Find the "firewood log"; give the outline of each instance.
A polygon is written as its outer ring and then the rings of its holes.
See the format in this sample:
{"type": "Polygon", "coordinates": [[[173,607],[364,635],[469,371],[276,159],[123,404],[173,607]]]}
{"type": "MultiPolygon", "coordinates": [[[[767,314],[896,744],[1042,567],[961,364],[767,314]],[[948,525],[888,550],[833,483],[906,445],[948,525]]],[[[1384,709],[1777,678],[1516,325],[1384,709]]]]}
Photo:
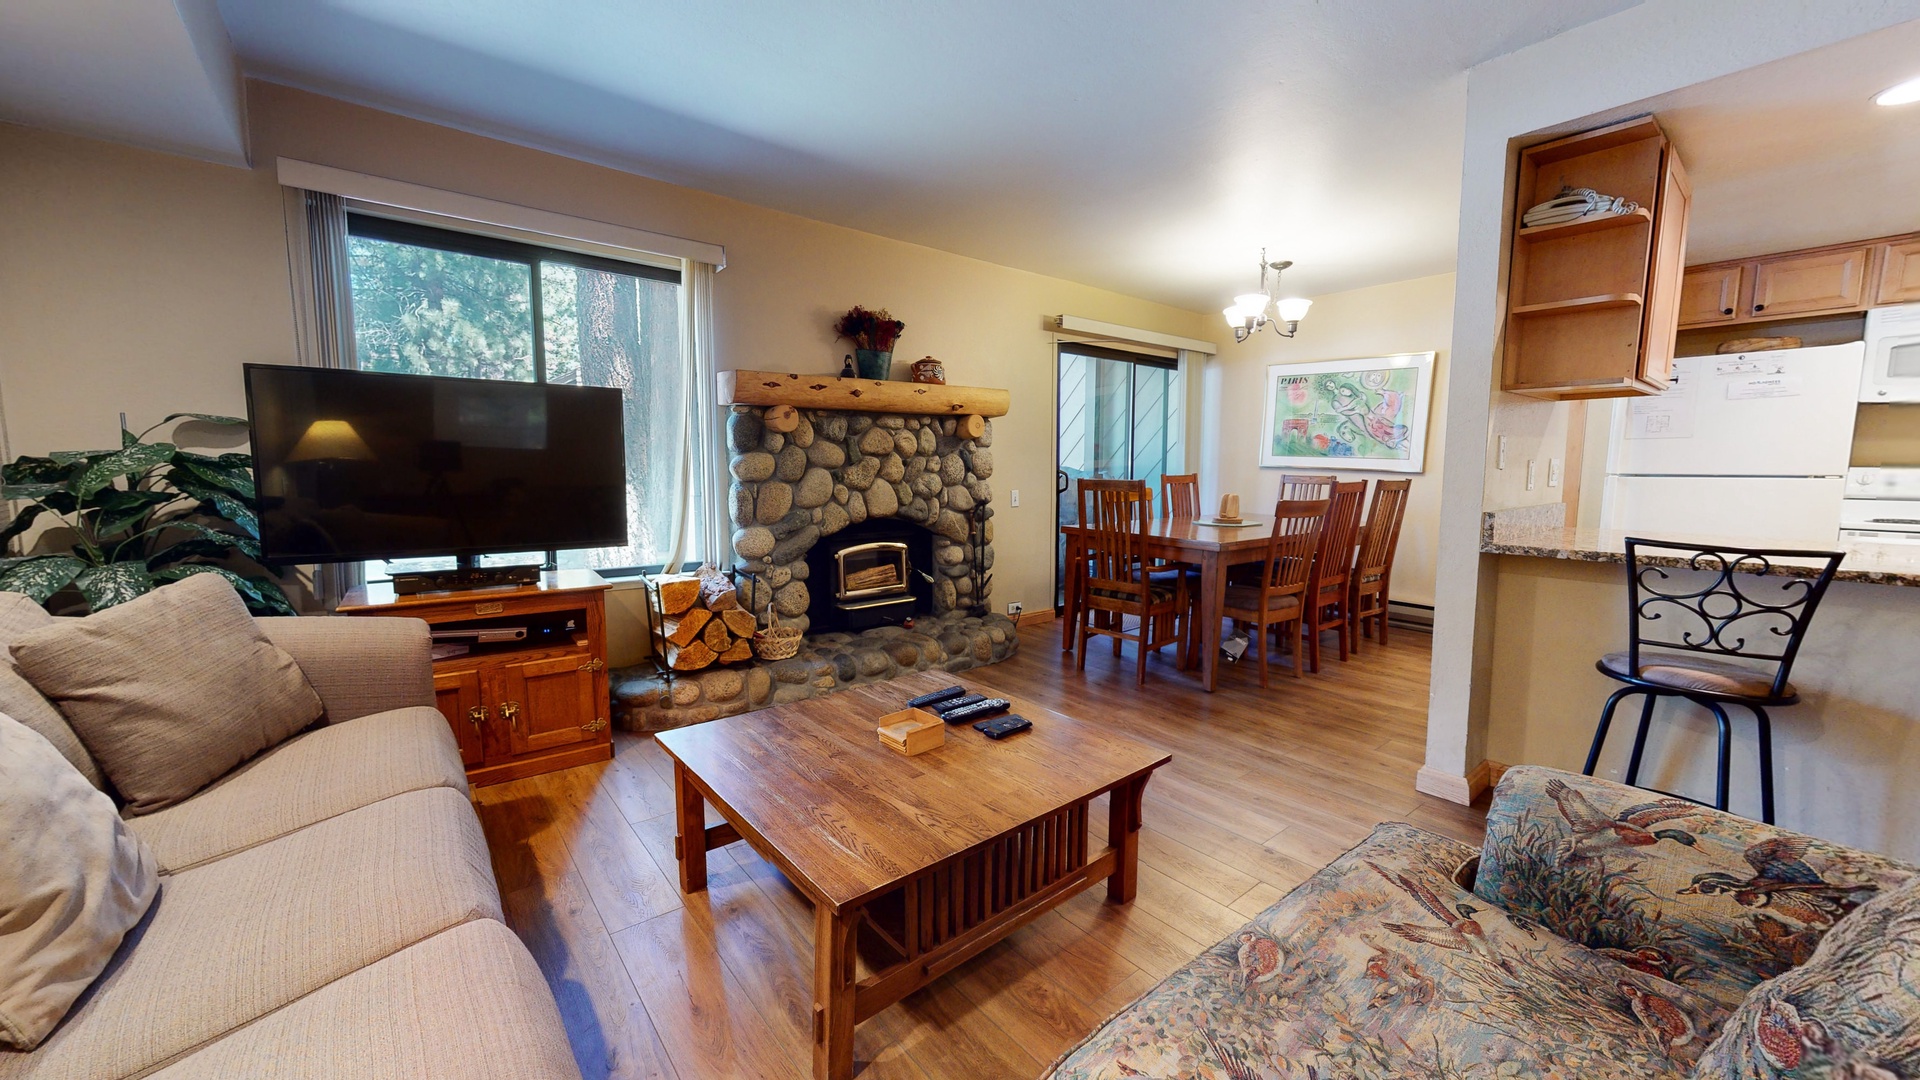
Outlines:
{"type": "Polygon", "coordinates": [[[738,607],[737,591],[733,583],[716,574],[705,578],[701,581],[701,600],[708,609],[718,612],[732,609],[738,607]]]}
{"type": "Polygon", "coordinates": [[[960,417],[956,429],[956,436],[963,439],[976,439],[985,434],[986,422],[984,418],[977,414],[969,414],[960,417]]]}
{"type": "Polygon", "coordinates": [[[677,615],[690,609],[701,596],[701,581],[696,575],[690,574],[657,575],[656,580],[663,615],[677,615]]]}
{"type": "Polygon", "coordinates": [[[699,670],[715,663],[716,655],[702,642],[696,641],[684,647],[668,646],[667,657],[669,665],[673,670],[682,671],[699,670]]]}
{"type": "Polygon", "coordinates": [[[729,632],[737,638],[750,638],[757,629],[757,621],[752,613],[739,608],[722,611],[719,616],[724,622],[729,632]]]}
{"type": "Polygon", "coordinates": [[[722,620],[714,617],[707,624],[701,639],[716,655],[731,647],[733,639],[722,620]]]}
{"type": "Polygon", "coordinates": [[[718,657],[718,661],[728,663],[746,661],[753,659],[752,643],[750,639],[740,639],[729,649],[718,657]]]}
{"type": "Polygon", "coordinates": [[[679,617],[664,620],[662,626],[668,644],[675,646],[684,647],[699,639],[708,623],[713,619],[713,614],[706,609],[697,607],[689,609],[679,617]]]}

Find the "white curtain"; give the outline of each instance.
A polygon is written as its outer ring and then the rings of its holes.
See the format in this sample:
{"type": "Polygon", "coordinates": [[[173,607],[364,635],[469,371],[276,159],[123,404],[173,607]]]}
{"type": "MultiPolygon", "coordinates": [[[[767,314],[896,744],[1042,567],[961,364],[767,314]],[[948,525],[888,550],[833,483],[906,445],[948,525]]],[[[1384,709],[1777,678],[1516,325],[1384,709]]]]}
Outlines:
{"type": "MultiPolygon", "coordinates": [[[[293,285],[297,357],[300,365],[325,368],[350,368],[355,366],[350,270],[347,246],[347,215],[341,198],[334,194],[286,188],[289,270],[293,285]]],[[[316,601],[329,613],[338,605],[348,590],[360,584],[363,577],[359,563],[318,564],[312,571],[312,590],[316,601]]]]}
{"type": "Polygon", "coordinates": [[[664,562],[669,573],[691,558],[725,565],[730,555],[731,534],[727,526],[724,494],[727,484],[726,458],[723,442],[722,406],[717,399],[716,367],[713,350],[712,301],[715,265],[693,260],[682,260],[682,331],[688,390],[680,439],[684,449],[674,501],[674,543],[664,562]]]}

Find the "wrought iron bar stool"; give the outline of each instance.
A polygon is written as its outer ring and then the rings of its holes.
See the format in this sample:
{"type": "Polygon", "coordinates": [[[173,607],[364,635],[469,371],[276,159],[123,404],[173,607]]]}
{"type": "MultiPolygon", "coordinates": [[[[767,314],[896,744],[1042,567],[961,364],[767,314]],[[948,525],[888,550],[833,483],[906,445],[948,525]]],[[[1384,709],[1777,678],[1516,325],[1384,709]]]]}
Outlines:
{"type": "Polygon", "coordinates": [[[1713,548],[1636,538],[1625,539],[1628,575],[1629,646],[1626,652],[1609,654],[1595,664],[1600,673],[1625,684],[1606,700],[1583,772],[1593,776],[1617,705],[1632,695],[1645,695],[1624,781],[1636,787],[1655,702],[1662,696],[1680,697],[1711,711],[1719,727],[1715,808],[1728,809],[1731,730],[1726,704],[1750,709],[1756,720],[1762,821],[1774,823],[1771,723],[1766,708],[1797,703],[1798,695],[1788,678],[1809,623],[1843,558],[1843,553],[1804,550],[1713,548]],[[1783,567],[1779,560],[1793,560],[1811,565],[1783,567]]]}

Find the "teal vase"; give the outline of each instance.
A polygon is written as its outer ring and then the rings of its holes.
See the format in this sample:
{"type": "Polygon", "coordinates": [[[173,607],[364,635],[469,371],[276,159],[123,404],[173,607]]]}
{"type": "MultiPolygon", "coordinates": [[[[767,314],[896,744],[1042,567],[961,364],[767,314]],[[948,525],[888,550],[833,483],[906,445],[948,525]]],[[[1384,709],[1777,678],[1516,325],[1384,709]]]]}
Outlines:
{"type": "Polygon", "coordinates": [[[889,380],[893,352],[862,349],[855,349],[855,356],[860,378],[875,380],[889,380]]]}

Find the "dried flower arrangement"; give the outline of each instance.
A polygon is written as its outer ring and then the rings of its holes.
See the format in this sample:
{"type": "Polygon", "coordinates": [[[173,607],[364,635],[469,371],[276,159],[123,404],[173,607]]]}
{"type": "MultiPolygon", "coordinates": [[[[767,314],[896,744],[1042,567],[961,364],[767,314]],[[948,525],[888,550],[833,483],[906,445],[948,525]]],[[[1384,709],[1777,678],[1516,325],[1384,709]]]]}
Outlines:
{"type": "Polygon", "coordinates": [[[891,352],[897,339],[904,329],[904,323],[893,318],[885,308],[875,311],[856,305],[837,321],[834,328],[839,337],[852,340],[856,348],[880,352],[891,352]]]}

